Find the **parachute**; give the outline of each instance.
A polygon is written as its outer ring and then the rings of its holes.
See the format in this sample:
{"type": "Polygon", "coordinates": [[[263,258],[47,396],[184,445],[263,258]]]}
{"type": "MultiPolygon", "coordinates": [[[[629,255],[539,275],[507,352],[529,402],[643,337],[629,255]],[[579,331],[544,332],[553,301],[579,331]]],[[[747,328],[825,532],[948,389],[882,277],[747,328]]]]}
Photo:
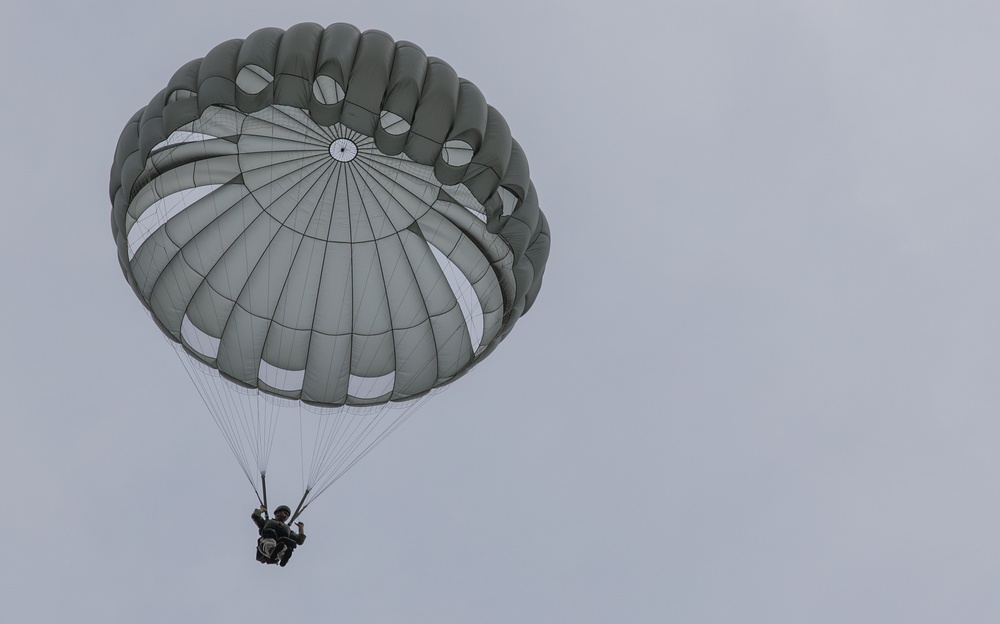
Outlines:
{"type": "Polygon", "coordinates": [[[528,161],[504,120],[475,85],[413,44],[339,22],[326,28],[309,22],[286,29],[267,28],[217,46],[204,57],[181,66],[161,91],[126,124],[119,140],[111,172],[112,228],[124,276],[158,328],[173,345],[262,504],[267,502],[267,472],[275,438],[283,437],[300,467],[302,493],[296,516],[411,414],[428,397],[464,375],[493,351],[531,307],[539,291],[549,250],[549,228],[529,175],[528,161]]]}

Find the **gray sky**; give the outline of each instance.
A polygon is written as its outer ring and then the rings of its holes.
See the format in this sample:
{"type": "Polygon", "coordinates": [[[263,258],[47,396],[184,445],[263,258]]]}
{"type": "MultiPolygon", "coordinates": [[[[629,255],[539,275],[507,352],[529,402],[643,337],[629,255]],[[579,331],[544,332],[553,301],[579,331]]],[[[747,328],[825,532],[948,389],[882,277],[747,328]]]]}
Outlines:
{"type": "Polygon", "coordinates": [[[0,16],[0,63],[4,79],[0,179],[5,192],[0,250],[0,326],[7,356],[0,359],[0,480],[6,565],[0,568],[0,599],[11,622],[104,622],[610,622],[995,622],[1000,616],[999,387],[1000,175],[1000,9],[994,2],[722,0],[677,3],[463,2],[104,2],[100,4],[11,1],[0,16]],[[253,561],[255,497],[182,368],[121,277],[111,234],[108,173],[120,129],[181,65],[226,39],[304,21],[351,23],[413,41],[475,83],[506,118],[526,153],[553,235],[552,253],[538,303],[486,363],[429,404],[314,504],[306,518],[309,541],[283,571],[253,561]]]}

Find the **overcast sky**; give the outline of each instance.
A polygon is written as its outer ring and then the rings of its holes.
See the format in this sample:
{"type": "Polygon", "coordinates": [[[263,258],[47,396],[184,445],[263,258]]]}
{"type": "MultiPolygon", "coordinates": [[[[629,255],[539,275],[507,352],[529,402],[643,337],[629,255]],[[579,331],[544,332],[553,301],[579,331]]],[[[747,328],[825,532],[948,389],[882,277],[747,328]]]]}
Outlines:
{"type": "Polygon", "coordinates": [[[1000,621],[1000,418],[1000,247],[1000,5],[989,1],[834,1],[549,2],[184,0],[82,3],[8,0],[0,13],[2,223],[0,230],[0,392],[0,485],[5,566],[0,567],[0,609],[11,622],[214,622],[699,623],[990,622],[1000,621]],[[171,349],[144,313],[119,271],[110,225],[109,171],[120,130],[180,66],[224,40],[305,21],[350,23],[414,42],[474,82],[502,113],[525,151],[552,233],[552,251],[540,297],[506,342],[470,375],[433,400],[314,504],[305,518],[309,540],[284,570],[254,562],[253,493],[171,349]]]}

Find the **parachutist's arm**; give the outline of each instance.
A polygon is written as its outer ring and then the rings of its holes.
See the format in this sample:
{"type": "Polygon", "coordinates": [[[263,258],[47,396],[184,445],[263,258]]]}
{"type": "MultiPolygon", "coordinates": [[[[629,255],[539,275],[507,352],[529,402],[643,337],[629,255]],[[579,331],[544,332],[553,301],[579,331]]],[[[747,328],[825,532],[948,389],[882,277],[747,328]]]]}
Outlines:
{"type": "Polygon", "coordinates": [[[305,541],[306,537],[304,530],[304,524],[301,522],[297,522],[296,525],[297,529],[297,533],[293,534],[292,538],[296,543],[301,545],[305,541]]]}
{"type": "Polygon", "coordinates": [[[262,529],[266,521],[263,517],[263,515],[267,510],[262,506],[256,509],[252,512],[251,517],[258,529],[262,529]]]}

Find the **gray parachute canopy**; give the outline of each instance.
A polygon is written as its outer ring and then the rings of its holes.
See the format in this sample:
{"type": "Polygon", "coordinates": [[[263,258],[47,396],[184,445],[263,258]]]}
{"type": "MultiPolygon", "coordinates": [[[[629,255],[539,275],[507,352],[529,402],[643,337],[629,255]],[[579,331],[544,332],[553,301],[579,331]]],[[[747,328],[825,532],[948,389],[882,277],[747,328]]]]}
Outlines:
{"type": "Polygon", "coordinates": [[[413,399],[456,379],[491,352],[532,304],[540,288],[549,248],[549,231],[529,175],[528,162],[501,115],[487,103],[479,89],[415,45],[341,23],[326,27],[306,22],[284,30],[270,28],[222,44],[179,69],[160,92],[127,123],[119,141],[111,173],[112,227],[124,275],[161,330],[190,356],[240,386],[322,407],[369,405],[413,399]]]}

